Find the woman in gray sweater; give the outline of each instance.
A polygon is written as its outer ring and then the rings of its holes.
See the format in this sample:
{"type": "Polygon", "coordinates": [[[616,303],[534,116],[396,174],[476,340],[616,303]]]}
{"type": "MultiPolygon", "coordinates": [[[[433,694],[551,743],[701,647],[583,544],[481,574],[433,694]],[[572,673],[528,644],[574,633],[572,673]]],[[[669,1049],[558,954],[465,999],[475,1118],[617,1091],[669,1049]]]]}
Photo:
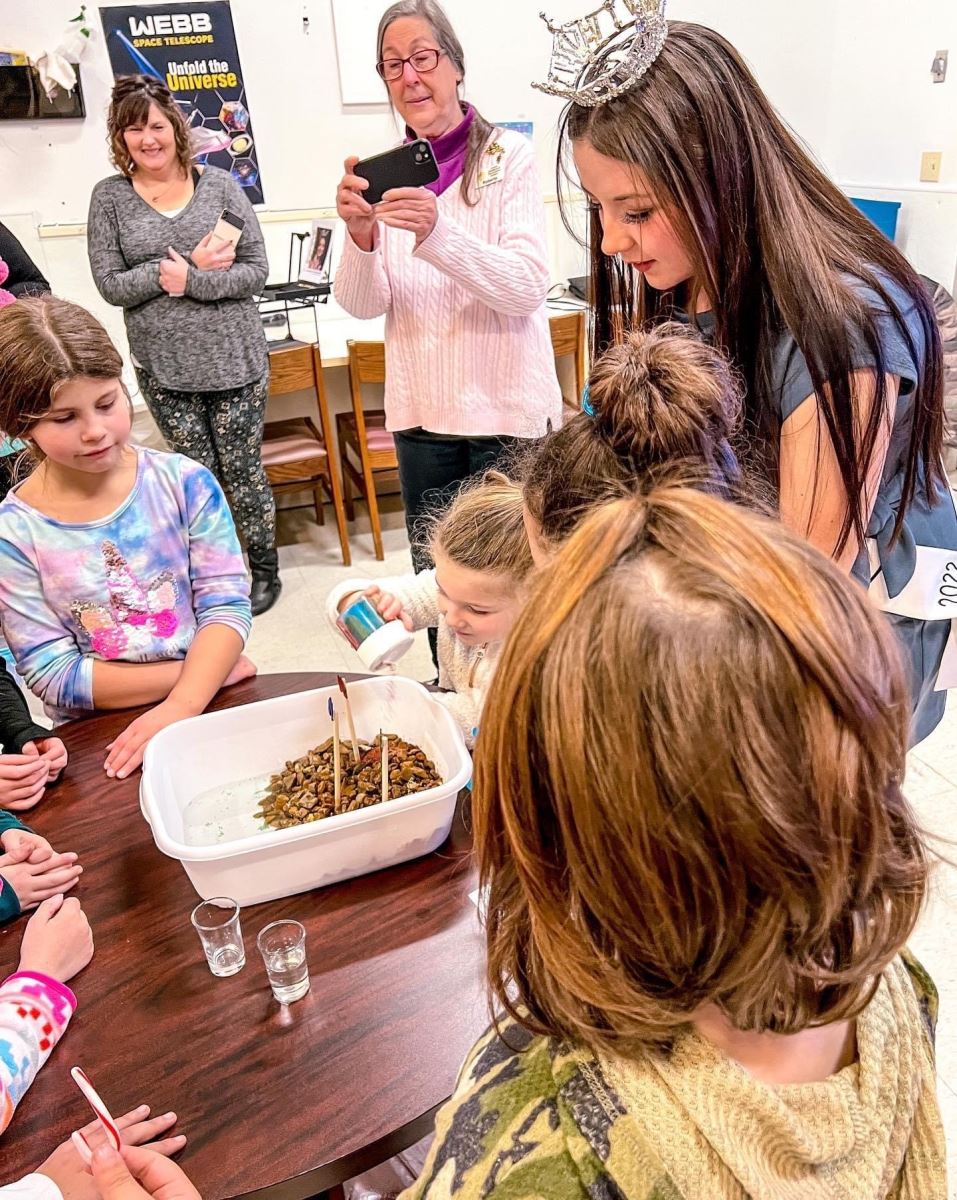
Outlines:
{"type": "Polygon", "coordinates": [[[93,190],[88,220],[88,247],[92,273],[99,292],[110,303],[122,307],[133,361],[142,394],[170,448],[206,465],[222,483],[248,551],[252,576],[251,602],[254,615],[270,609],[280,591],[275,535],[275,503],[260,457],[268,382],[267,347],[254,297],[267,279],[267,257],[257,219],[239,184],[226,172],[210,166],[200,171],[192,165],[186,123],[165,84],[144,75],[119,78],[114,88],[108,123],[112,159],[120,173],[99,182],[93,190]],[[236,247],[211,234],[224,209],[246,222],[236,247]]]}

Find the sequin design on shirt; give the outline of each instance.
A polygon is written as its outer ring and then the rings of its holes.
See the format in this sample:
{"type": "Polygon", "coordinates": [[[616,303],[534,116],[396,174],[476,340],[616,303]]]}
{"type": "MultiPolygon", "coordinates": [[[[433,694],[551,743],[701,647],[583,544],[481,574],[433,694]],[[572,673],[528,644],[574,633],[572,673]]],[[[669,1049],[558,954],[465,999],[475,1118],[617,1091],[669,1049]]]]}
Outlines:
{"type": "Polygon", "coordinates": [[[108,540],[102,543],[101,551],[105,564],[107,589],[110,599],[109,606],[94,602],[73,600],[71,610],[76,621],[88,634],[93,651],[105,659],[118,659],[149,647],[158,639],[170,639],[177,633],[178,621],[176,612],[177,590],[174,574],[169,570],[160,571],[144,588],[134,576],[125,558],[114,543],[108,540]]]}

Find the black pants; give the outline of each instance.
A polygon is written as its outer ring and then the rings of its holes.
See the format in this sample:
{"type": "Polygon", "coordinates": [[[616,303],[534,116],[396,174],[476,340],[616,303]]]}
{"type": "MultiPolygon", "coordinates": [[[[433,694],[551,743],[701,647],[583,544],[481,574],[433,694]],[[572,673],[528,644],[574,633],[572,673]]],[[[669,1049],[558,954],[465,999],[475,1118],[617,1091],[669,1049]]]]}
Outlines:
{"type": "MultiPolygon", "coordinates": [[[[472,437],[435,434],[418,427],[394,433],[402,496],[414,570],[418,573],[433,566],[427,543],[424,518],[442,511],[451,501],[462,482],[489,469],[502,466],[523,439],[505,436],[472,437]]],[[[437,663],[437,632],[430,629],[429,636],[433,659],[437,663]]]]}
{"type": "Polygon", "coordinates": [[[424,537],[424,517],[431,516],[447,507],[464,480],[501,465],[521,440],[513,437],[469,437],[434,434],[418,427],[394,433],[402,496],[414,570],[419,573],[433,565],[424,537]]]}

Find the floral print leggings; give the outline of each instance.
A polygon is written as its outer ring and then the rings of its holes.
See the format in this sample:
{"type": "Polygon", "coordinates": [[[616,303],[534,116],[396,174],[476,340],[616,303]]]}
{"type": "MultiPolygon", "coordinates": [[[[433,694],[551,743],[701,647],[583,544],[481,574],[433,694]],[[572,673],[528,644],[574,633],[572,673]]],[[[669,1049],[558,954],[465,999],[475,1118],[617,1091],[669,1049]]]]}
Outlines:
{"type": "Polygon", "coordinates": [[[260,458],[269,373],[253,383],[231,390],[190,392],[168,389],[142,368],[136,367],[136,373],[141,392],[163,436],[172,450],[203,464],[216,476],[228,497],[237,527],[248,549],[253,553],[270,550],[275,546],[276,512],[274,497],[260,458]]]}

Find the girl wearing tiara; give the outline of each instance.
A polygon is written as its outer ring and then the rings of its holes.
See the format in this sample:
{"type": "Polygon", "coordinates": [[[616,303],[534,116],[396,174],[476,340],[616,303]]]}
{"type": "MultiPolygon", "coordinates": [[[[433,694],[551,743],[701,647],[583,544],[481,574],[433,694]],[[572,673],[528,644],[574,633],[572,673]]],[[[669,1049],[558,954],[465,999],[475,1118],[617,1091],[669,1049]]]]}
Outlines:
{"type": "Polygon", "coordinates": [[[733,361],[744,381],[745,464],[775,494],[781,518],[867,587],[894,625],[908,660],[915,742],[928,735],[943,715],[946,687],[957,682],[957,639],[953,635],[957,514],[942,471],[942,366],[939,333],[931,305],[915,270],[819,169],[775,112],[739,54],[714,30],[677,20],[665,26],[662,0],[647,0],[638,18],[596,47],[586,68],[569,81],[557,67],[545,89],[570,99],[560,130],[589,203],[594,352],[616,343],[624,328],[679,317],[692,323],[733,361]]]}

